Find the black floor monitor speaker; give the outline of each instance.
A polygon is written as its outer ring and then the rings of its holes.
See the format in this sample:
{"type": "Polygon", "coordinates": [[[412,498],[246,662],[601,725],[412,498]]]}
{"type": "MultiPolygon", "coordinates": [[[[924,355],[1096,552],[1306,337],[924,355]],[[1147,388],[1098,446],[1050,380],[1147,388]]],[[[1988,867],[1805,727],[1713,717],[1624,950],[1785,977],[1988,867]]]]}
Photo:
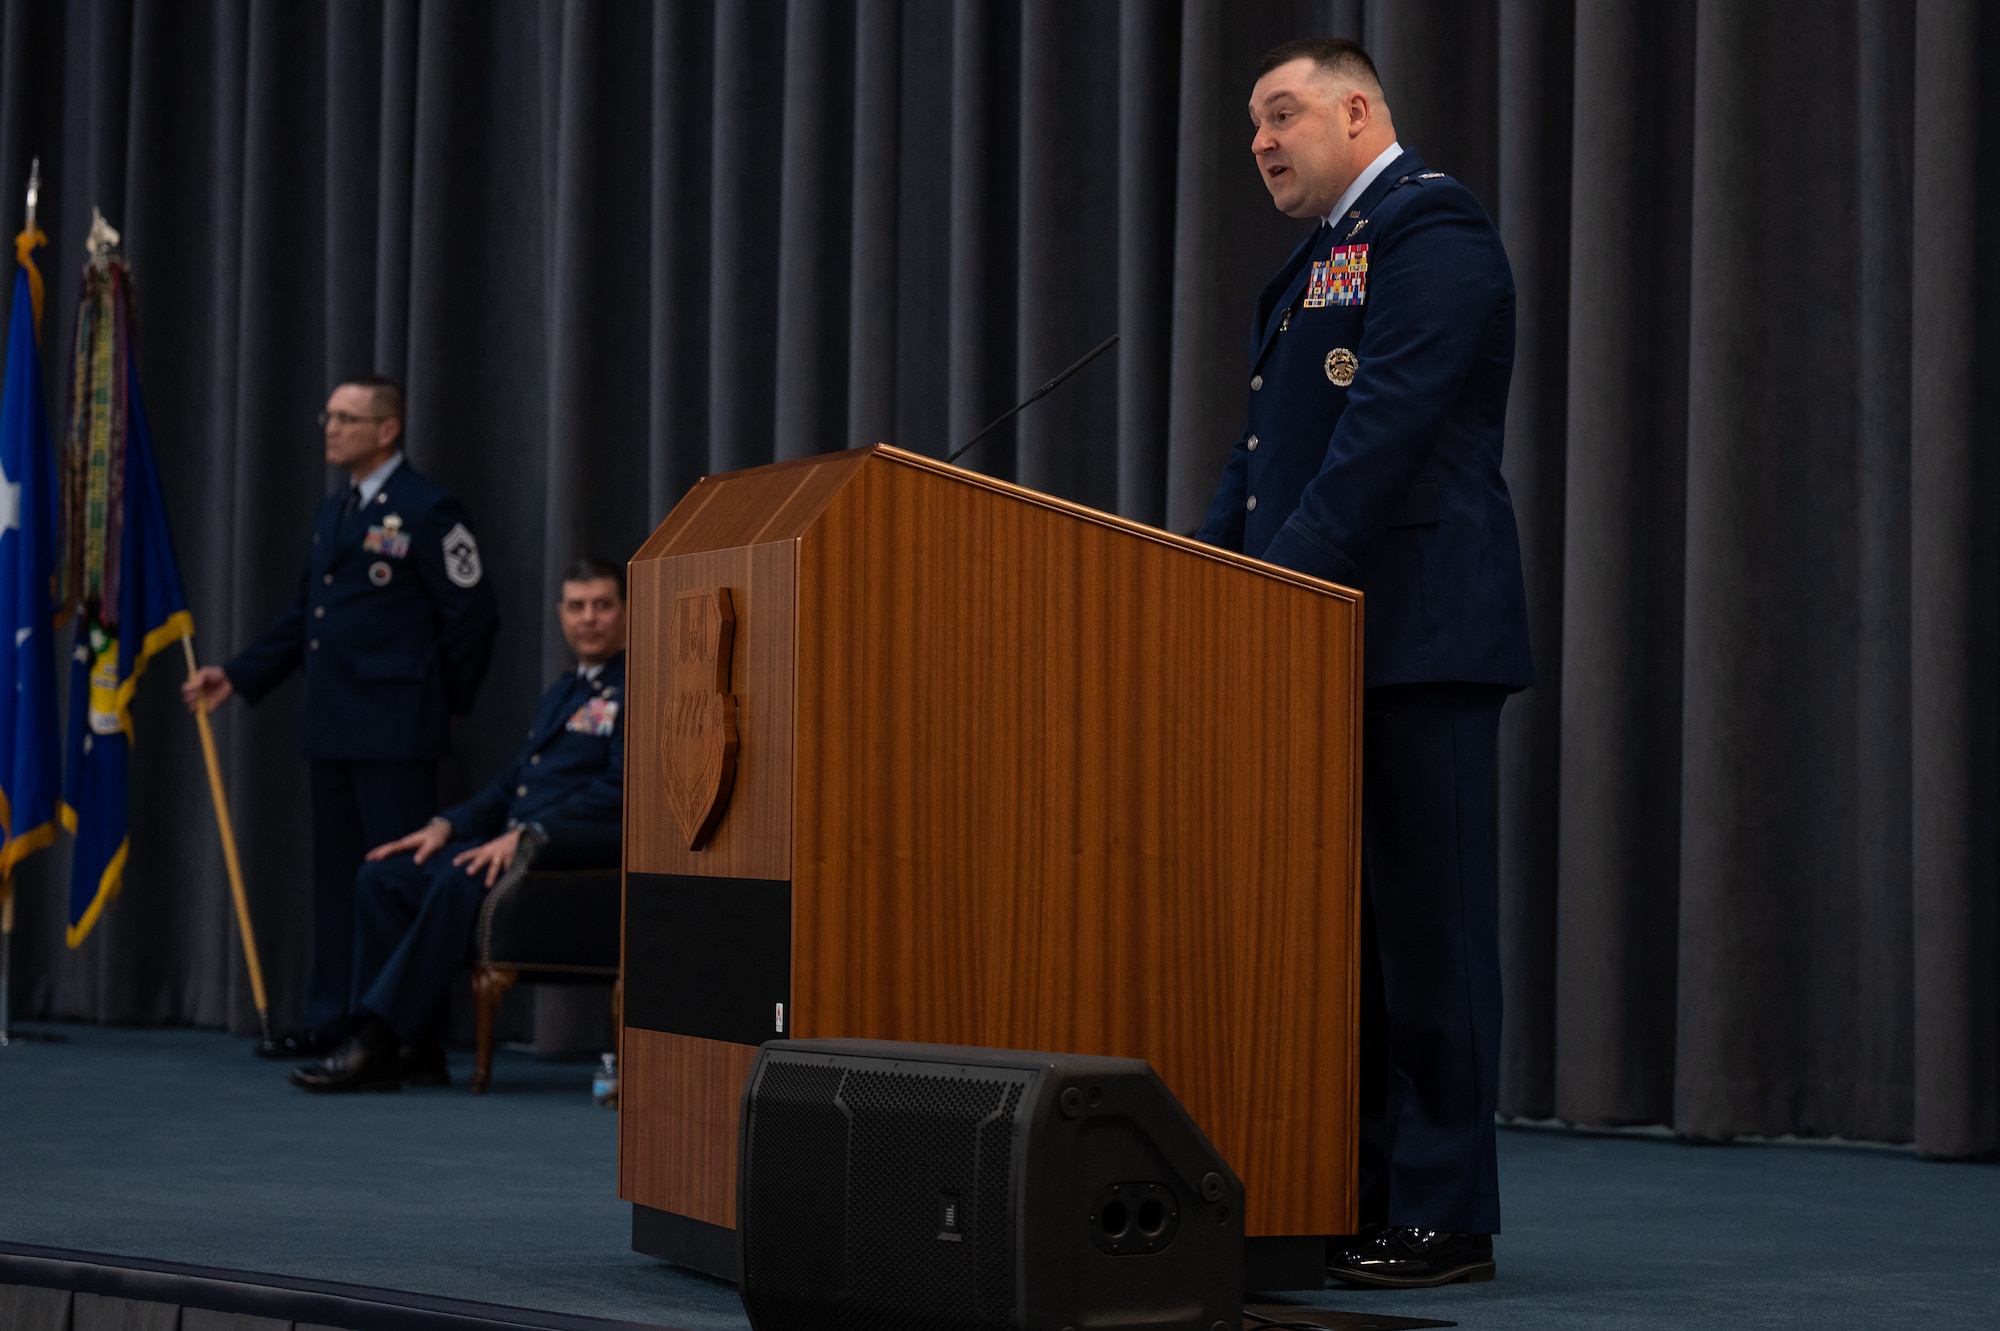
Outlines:
{"type": "Polygon", "coordinates": [[[742,1298],[755,1331],[1233,1331],[1242,1326],[1244,1186],[1148,1064],[1141,1060],[857,1040],[808,1040],[765,1043],[745,1087],[740,1130],[737,1219],[742,1298]]]}

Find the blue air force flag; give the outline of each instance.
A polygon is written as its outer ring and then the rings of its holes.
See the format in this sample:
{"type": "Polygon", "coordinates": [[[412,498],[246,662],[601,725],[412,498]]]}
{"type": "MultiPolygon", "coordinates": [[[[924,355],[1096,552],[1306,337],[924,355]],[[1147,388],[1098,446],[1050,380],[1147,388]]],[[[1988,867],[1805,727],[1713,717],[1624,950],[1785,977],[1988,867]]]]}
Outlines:
{"type": "Polygon", "coordinates": [[[0,648],[0,823],[0,881],[6,881],[22,858],[54,842],[60,781],[52,599],[58,511],[29,268],[25,263],[16,272],[4,384],[0,391],[0,631],[9,635],[0,648]]]}

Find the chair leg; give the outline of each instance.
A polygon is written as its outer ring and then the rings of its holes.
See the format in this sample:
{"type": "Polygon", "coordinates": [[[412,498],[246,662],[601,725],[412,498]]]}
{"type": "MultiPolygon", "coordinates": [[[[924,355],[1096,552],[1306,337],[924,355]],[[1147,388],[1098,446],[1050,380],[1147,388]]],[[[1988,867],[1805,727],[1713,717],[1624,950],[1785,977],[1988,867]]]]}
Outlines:
{"type": "Polygon", "coordinates": [[[479,962],[473,969],[472,983],[476,1012],[475,1068],[471,1082],[472,1093],[483,1094],[487,1090],[491,1077],[495,1022],[504,996],[517,980],[518,972],[512,969],[479,962]]]}

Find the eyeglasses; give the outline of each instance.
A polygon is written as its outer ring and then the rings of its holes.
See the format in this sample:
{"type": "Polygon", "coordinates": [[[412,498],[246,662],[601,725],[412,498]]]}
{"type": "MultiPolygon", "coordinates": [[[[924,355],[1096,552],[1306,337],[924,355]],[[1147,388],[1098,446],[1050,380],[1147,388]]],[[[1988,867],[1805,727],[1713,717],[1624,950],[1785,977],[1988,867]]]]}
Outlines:
{"type": "Polygon", "coordinates": [[[317,422],[323,428],[329,424],[334,424],[344,428],[368,422],[378,423],[393,418],[382,416],[359,416],[344,412],[328,412],[323,410],[317,414],[317,422]]]}

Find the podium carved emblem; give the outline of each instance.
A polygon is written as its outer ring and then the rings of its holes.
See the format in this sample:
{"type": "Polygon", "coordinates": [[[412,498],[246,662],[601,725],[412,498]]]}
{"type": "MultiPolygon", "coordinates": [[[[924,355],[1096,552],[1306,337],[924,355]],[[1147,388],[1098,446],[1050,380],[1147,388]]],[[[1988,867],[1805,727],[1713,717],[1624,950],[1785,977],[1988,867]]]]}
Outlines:
{"type": "Polygon", "coordinates": [[[737,702],[729,691],[735,618],[731,596],[726,587],[680,593],[675,602],[670,626],[671,690],[661,742],[667,799],[691,850],[700,850],[713,833],[727,805],[733,785],[738,749],[737,702]]]}

